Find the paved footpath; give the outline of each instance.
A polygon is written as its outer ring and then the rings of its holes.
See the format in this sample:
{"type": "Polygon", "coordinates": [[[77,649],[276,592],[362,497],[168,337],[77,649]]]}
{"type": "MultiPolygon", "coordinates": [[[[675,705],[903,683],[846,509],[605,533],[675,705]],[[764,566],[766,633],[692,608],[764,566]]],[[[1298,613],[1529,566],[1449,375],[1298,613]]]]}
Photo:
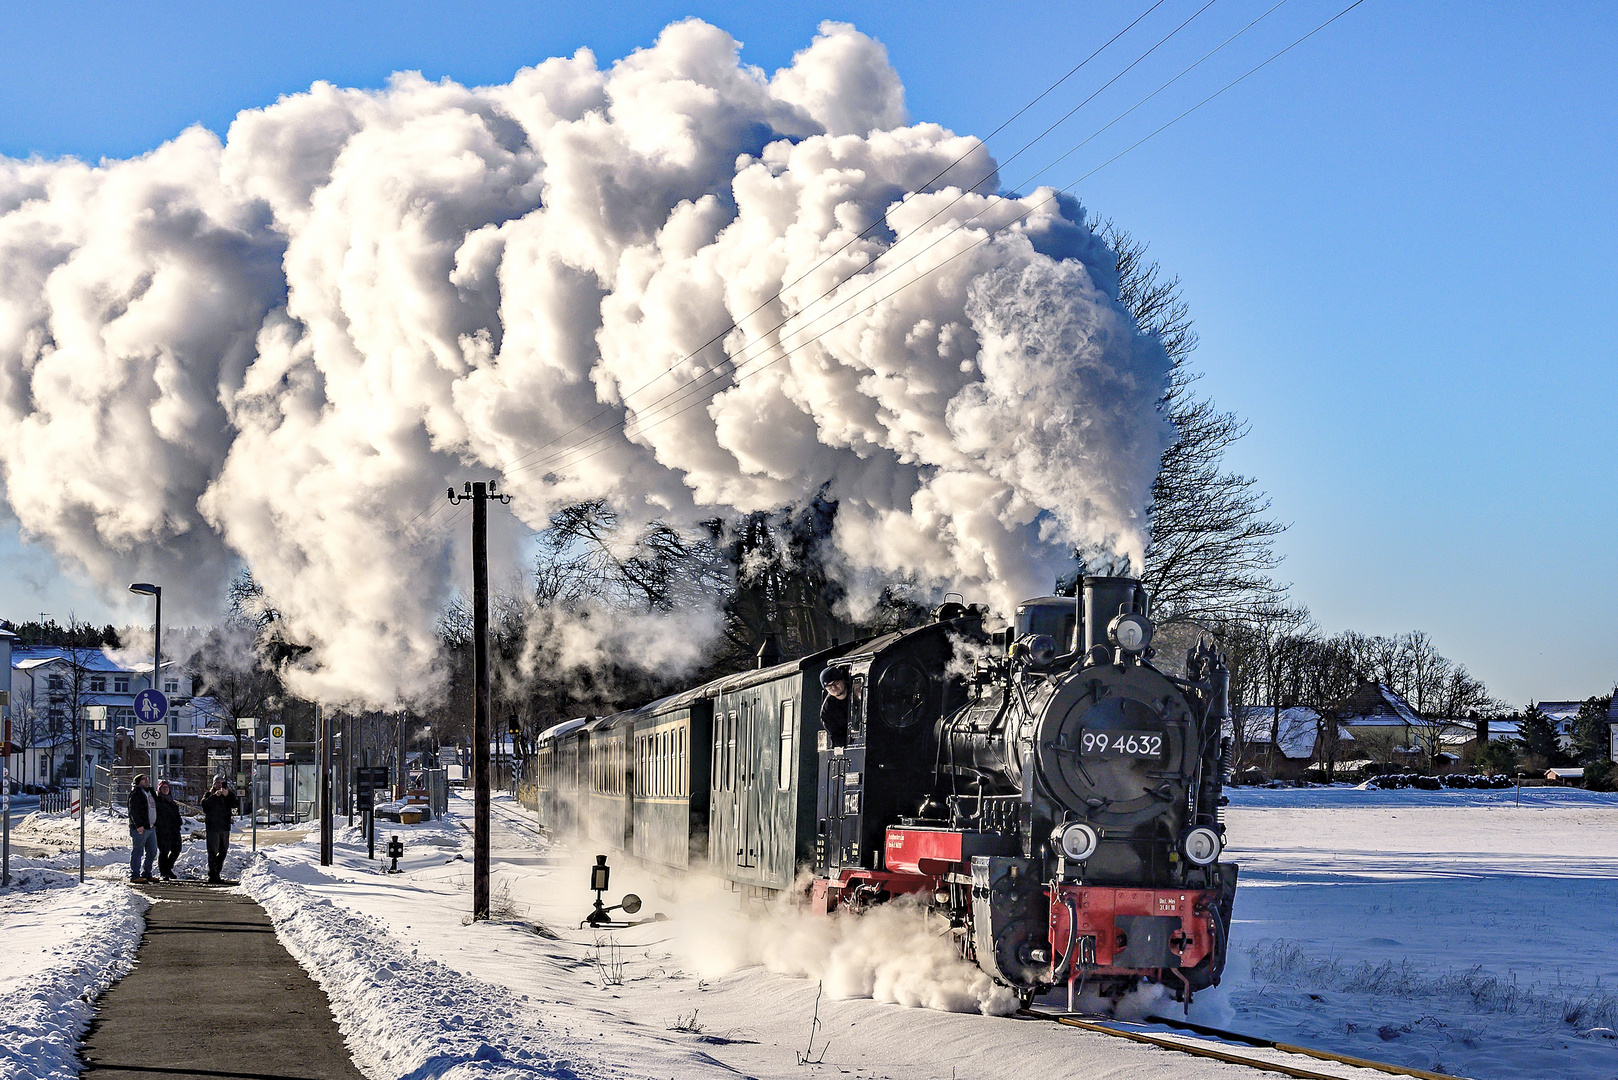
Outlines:
{"type": "Polygon", "coordinates": [[[187,1080],[360,1080],[323,992],[279,943],[270,919],[259,905],[239,893],[198,883],[138,885],[152,900],[135,968],[102,996],[81,1048],[85,1076],[105,1080],[149,1080],[153,1077],[187,1080]]]}

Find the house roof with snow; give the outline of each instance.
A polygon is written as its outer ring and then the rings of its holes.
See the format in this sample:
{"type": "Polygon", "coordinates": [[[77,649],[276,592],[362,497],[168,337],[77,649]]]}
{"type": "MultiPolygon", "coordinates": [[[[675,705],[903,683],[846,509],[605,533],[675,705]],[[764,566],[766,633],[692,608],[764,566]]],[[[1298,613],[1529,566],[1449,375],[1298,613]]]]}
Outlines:
{"type": "Polygon", "coordinates": [[[1577,715],[1583,704],[1582,701],[1559,701],[1542,701],[1537,703],[1536,710],[1559,727],[1565,723],[1571,723],[1577,715]]]}
{"type": "Polygon", "coordinates": [[[122,664],[109,655],[104,647],[72,649],[57,647],[33,646],[29,647],[14,647],[12,651],[12,666],[21,670],[27,670],[54,662],[69,664],[76,663],[87,670],[93,671],[127,673],[150,671],[152,664],[136,665],[122,664]]]}
{"type": "MultiPolygon", "coordinates": [[[[1273,742],[1283,757],[1296,760],[1308,759],[1314,755],[1321,717],[1317,710],[1304,706],[1293,706],[1281,709],[1279,715],[1280,739],[1275,738],[1277,715],[1273,706],[1245,706],[1237,710],[1243,724],[1243,734],[1249,744],[1273,742]]],[[[1339,724],[1338,731],[1339,739],[1352,740],[1352,735],[1339,724]]],[[[1234,728],[1234,721],[1226,720],[1223,734],[1232,735],[1234,728]]]]}
{"type": "Polygon", "coordinates": [[[1368,682],[1362,684],[1351,696],[1343,713],[1338,714],[1342,724],[1364,727],[1393,726],[1398,727],[1423,724],[1422,720],[1400,695],[1381,683],[1368,682]]]}

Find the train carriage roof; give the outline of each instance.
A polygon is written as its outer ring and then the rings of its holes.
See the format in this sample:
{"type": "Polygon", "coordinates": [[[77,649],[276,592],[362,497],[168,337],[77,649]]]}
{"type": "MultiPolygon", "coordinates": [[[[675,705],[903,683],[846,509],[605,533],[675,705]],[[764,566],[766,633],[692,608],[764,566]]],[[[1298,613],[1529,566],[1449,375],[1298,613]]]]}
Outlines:
{"type": "MultiPolygon", "coordinates": [[[[897,643],[922,632],[935,632],[949,623],[933,622],[839,645],[798,659],[760,669],[751,669],[718,678],[689,689],[654,700],[636,708],[602,717],[571,721],[562,735],[572,735],[587,724],[589,732],[606,731],[624,724],[633,724],[691,706],[699,702],[783,679],[810,673],[818,674],[819,670],[834,660],[855,665],[870,661],[897,643]]],[[[560,731],[562,725],[550,731],[560,731]]]]}
{"type": "Polygon", "coordinates": [[[536,742],[542,742],[562,738],[572,734],[587,725],[594,718],[590,717],[582,717],[564,721],[541,732],[536,738],[536,742]]]}

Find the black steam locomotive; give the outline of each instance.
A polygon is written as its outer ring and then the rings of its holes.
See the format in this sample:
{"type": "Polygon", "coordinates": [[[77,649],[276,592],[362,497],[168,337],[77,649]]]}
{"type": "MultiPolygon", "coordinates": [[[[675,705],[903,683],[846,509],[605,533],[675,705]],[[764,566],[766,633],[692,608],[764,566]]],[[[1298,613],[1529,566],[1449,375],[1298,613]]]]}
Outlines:
{"type": "Polygon", "coordinates": [[[1014,629],[990,635],[977,607],[946,602],[932,623],[707,683],[628,712],[570,721],[547,731],[539,744],[538,775],[545,821],[663,868],[712,871],[750,895],[777,895],[812,871],[807,901],[818,910],[859,909],[905,894],[916,894],[951,922],[964,956],[1027,997],[1065,983],[1117,995],[1143,979],[1159,982],[1182,1001],[1218,981],[1225,959],[1237,867],[1223,862],[1222,787],[1229,752],[1219,733],[1228,712],[1228,674],[1219,655],[1202,643],[1190,650],[1184,678],[1154,667],[1147,596],[1133,579],[1090,577],[1079,598],[1045,597],[1020,605],[1014,629]],[[849,711],[846,745],[834,746],[820,728],[821,672],[831,666],[847,676],[849,711]]]}

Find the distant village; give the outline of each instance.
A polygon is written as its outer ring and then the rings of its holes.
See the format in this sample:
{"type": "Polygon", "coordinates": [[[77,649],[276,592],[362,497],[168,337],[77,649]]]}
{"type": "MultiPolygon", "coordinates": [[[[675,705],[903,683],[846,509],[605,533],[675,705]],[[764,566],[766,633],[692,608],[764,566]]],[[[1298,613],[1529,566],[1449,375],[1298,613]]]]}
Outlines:
{"type": "MultiPolygon", "coordinates": [[[[1361,680],[1344,699],[1323,709],[1289,703],[1237,705],[1223,727],[1231,745],[1231,781],[1240,785],[1364,782],[1377,778],[1430,778],[1432,786],[1470,776],[1505,777],[1517,782],[1579,785],[1602,790],[1618,790],[1618,696],[1538,701],[1515,713],[1474,714],[1462,720],[1426,716],[1382,682],[1361,680]]],[[[155,680],[151,660],[132,657],[129,650],[88,641],[112,637],[110,627],[74,645],[25,645],[15,633],[0,626],[0,689],[9,699],[10,743],[6,748],[12,791],[51,791],[76,784],[80,768],[80,726],[83,722],[83,769],[106,785],[115,772],[158,767],[183,783],[237,770],[241,761],[236,720],[182,658],[165,659],[155,680]],[[136,696],[155,685],[169,700],[167,747],[148,751],[135,744],[136,696]]]]}
{"type": "Polygon", "coordinates": [[[1239,784],[1348,781],[1361,782],[1373,777],[1406,774],[1439,778],[1471,774],[1618,790],[1613,764],[1618,757],[1618,694],[1579,700],[1541,700],[1515,713],[1470,716],[1464,721],[1424,716],[1394,690],[1376,681],[1362,681],[1343,702],[1323,710],[1297,705],[1238,706],[1224,728],[1233,745],[1232,781],[1239,784]]]}

